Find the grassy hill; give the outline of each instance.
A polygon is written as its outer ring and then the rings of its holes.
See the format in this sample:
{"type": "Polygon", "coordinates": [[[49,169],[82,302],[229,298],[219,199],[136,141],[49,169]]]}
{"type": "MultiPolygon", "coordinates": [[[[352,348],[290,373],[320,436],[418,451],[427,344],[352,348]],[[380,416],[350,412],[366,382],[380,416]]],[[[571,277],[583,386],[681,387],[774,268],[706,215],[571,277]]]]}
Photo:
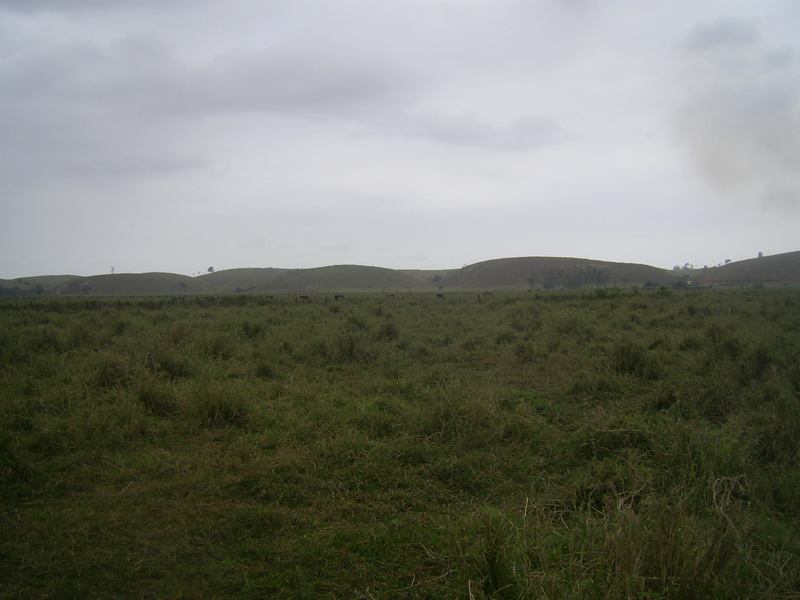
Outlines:
{"type": "Polygon", "coordinates": [[[416,277],[404,272],[380,267],[351,265],[338,265],[325,267],[292,270],[252,291],[256,293],[286,293],[340,291],[374,291],[420,289],[428,288],[433,284],[425,279],[424,271],[420,271],[420,276],[416,277]]]}
{"type": "Polygon", "coordinates": [[[266,286],[288,273],[289,269],[269,268],[237,268],[210,273],[198,278],[213,294],[230,294],[246,292],[251,292],[260,287],[266,286]]]}
{"type": "Polygon", "coordinates": [[[0,296],[19,296],[40,295],[57,286],[67,282],[76,278],[76,275],[52,275],[48,276],[43,276],[27,277],[10,280],[0,279],[0,296]]]}
{"type": "Polygon", "coordinates": [[[49,291],[48,295],[61,296],[129,296],[152,295],[157,296],[195,294],[208,294],[210,289],[202,279],[167,273],[144,273],[142,274],[117,274],[75,278],[54,287],[49,291]]]}
{"type": "Polygon", "coordinates": [[[0,281],[0,296],[140,296],[254,294],[276,294],[362,292],[505,290],[548,289],[576,289],[600,287],[669,286],[682,281],[704,285],[751,286],[800,286],[800,251],[731,263],[724,266],[693,270],[668,270],[641,264],[612,262],[566,257],[522,257],[488,260],[452,270],[398,270],[372,266],[337,265],[306,269],[244,268],[219,271],[194,278],[170,273],[119,274],[79,277],[68,275],[30,277],[0,281]]]}
{"type": "Polygon", "coordinates": [[[648,282],[658,285],[672,285],[678,278],[672,271],[640,264],[617,263],[575,258],[537,257],[522,257],[491,260],[467,266],[442,279],[443,288],[462,289],[490,289],[503,288],[518,289],[541,288],[551,289],[592,287],[601,286],[622,286],[643,285],[648,282]]]}
{"type": "Polygon", "coordinates": [[[739,285],[743,284],[772,286],[795,285],[800,284],[800,251],[734,262],[721,266],[696,271],[694,278],[703,284],[710,285],[739,285]]]}

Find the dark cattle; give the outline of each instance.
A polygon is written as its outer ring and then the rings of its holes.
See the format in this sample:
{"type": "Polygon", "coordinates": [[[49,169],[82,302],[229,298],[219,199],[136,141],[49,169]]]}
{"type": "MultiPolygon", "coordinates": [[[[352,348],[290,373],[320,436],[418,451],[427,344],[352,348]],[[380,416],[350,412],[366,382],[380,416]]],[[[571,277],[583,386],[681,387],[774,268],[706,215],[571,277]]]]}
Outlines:
{"type": "Polygon", "coordinates": [[[334,301],[339,301],[344,300],[344,296],[342,295],[335,295],[334,299],[336,300],[334,301]]]}
{"type": "Polygon", "coordinates": [[[444,300],[442,299],[444,299],[444,295],[441,293],[437,293],[437,298],[444,300]]]}
{"type": "Polygon", "coordinates": [[[296,303],[299,302],[309,302],[311,301],[310,297],[306,295],[301,295],[303,296],[296,297],[296,303]]]}

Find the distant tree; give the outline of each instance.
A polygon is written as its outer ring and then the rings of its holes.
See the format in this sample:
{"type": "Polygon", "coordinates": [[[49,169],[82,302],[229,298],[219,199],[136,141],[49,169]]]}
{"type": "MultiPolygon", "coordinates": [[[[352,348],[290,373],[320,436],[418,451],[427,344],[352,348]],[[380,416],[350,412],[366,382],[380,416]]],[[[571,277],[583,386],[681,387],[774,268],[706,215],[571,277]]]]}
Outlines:
{"type": "Polygon", "coordinates": [[[214,271],[214,267],[209,267],[207,271],[209,273],[213,273],[214,271]]]}

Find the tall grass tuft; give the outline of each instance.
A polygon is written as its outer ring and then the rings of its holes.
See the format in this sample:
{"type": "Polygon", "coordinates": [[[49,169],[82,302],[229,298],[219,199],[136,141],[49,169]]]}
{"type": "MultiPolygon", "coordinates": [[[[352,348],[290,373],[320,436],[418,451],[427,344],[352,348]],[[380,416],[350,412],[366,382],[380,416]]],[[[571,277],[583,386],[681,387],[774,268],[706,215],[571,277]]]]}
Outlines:
{"type": "Polygon", "coordinates": [[[139,379],[136,392],[138,400],[148,413],[159,416],[167,415],[172,413],[177,409],[177,405],[175,393],[173,389],[169,389],[155,377],[148,373],[144,373],[139,379]]]}
{"type": "Polygon", "coordinates": [[[630,375],[647,379],[658,379],[660,375],[660,369],[658,364],[651,356],[648,350],[641,343],[631,340],[624,340],[626,341],[616,342],[611,349],[611,359],[613,367],[619,374],[630,375]]]}
{"type": "Polygon", "coordinates": [[[191,390],[188,400],[190,404],[190,413],[194,418],[197,424],[202,427],[244,427],[251,423],[252,411],[251,404],[236,386],[213,381],[202,381],[191,390]]]}

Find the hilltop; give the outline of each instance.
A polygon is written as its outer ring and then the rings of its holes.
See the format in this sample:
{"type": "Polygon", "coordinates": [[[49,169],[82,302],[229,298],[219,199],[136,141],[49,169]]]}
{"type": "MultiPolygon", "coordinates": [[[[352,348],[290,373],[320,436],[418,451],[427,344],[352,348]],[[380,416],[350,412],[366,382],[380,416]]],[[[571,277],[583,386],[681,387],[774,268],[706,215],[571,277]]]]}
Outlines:
{"type": "Polygon", "coordinates": [[[214,295],[247,293],[265,295],[358,292],[531,290],[576,289],[603,287],[650,287],[695,285],[708,286],[800,286],[800,251],[729,263],[723,266],[700,269],[663,269],[642,264],[610,262],[580,258],[554,257],[522,257],[494,259],[450,270],[398,270],[374,266],[338,265],[304,269],[244,268],[212,272],[196,277],[167,273],[111,274],[83,277],[71,275],[39,276],[0,281],[0,296],[56,296],[60,297],[214,295]]]}
{"type": "Polygon", "coordinates": [[[460,289],[533,289],[537,288],[548,289],[646,285],[670,285],[679,280],[680,275],[672,271],[639,264],[606,262],[586,259],[539,257],[522,257],[491,260],[467,266],[443,278],[441,282],[443,288],[460,289]]]}

